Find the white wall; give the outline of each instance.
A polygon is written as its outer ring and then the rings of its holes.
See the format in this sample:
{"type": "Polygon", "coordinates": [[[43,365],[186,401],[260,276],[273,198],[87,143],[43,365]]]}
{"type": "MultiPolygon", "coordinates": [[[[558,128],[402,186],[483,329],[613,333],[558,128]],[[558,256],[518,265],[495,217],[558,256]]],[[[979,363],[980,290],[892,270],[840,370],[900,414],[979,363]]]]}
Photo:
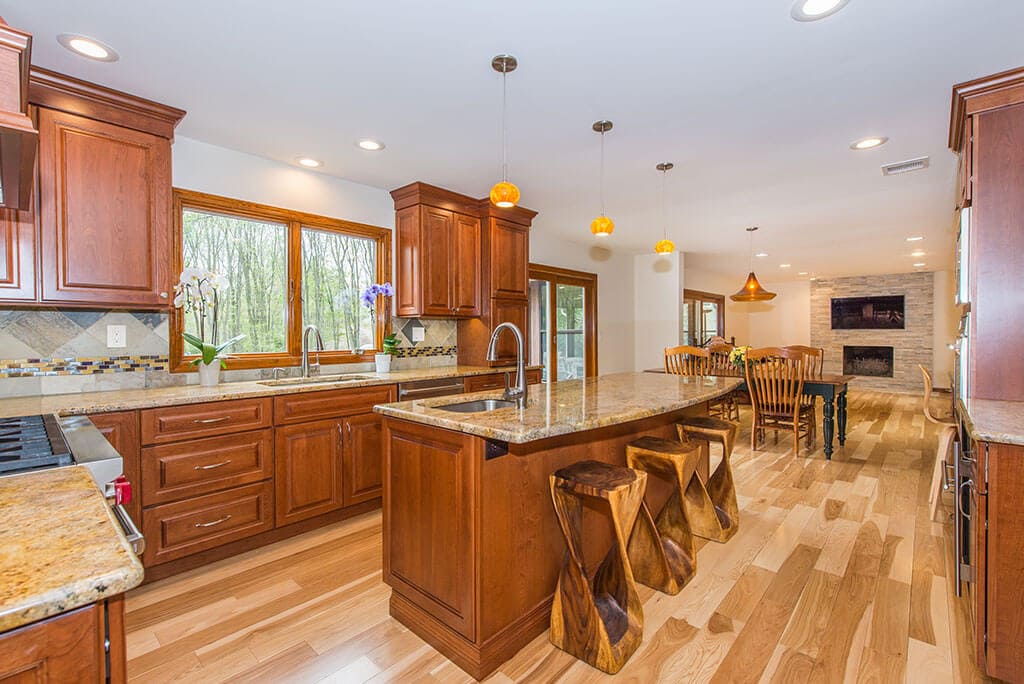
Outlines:
{"type": "Polygon", "coordinates": [[[737,291],[746,279],[739,274],[734,277],[694,268],[686,263],[684,273],[684,288],[698,290],[710,293],[722,295],[726,298],[725,315],[725,330],[724,337],[728,338],[735,337],[737,345],[748,345],[749,334],[748,313],[749,304],[734,302],[728,296],[737,291]]]}
{"type": "Polygon", "coordinates": [[[933,366],[932,373],[935,387],[951,387],[950,375],[953,371],[954,356],[948,345],[956,338],[960,317],[960,309],[954,302],[955,275],[952,270],[933,272],[934,281],[933,348],[933,366]]]}
{"type": "Polygon", "coordinates": [[[598,245],[573,243],[556,237],[545,231],[543,221],[537,220],[530,231],[530,261],[534,263],[595,273],[598,277],[598,370],[601,375],[632,370],[634,361],[633,262],[632,255],[619,253],[598,245]]]}
{"type": "Polygon", "coordinates": [[[634,371],[663,366],[664,347],[674,346],[680,344],[684,258],[680,252],[665,256],[644,254],[633,257],[634,275],[634,371]]]}
{"type": "Polygon", "coordinates": [[[754,302],[742,304],[747,308],[749,332],[747,344],[756,347],[795,345],[810,345],[810,283],[806,281],[777,283],[761,281],[764,288],[777,294],[775,299],[764,302],[754,302]]]}
{"type": "Polygon", "coordinates": [[[175,187],[209,193],[299,211],[389,228],[394,227],[394,207],[390,194],[386,191],[275,161],[177,136],[172,147],[173,161],[173,183],[175,187]]]}

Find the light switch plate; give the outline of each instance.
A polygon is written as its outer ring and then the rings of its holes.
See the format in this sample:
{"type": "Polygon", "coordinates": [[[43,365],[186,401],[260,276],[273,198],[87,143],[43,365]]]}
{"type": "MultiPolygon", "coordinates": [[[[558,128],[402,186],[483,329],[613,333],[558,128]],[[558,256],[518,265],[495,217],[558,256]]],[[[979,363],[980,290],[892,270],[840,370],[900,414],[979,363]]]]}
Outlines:
{"type": "Polygon", "coordinates": [[[124,348],[127,346],[126,333],[126,325],[107,325],[107,348],[124,348]]]}
{"type": "Polygon", "coordinates": [[[419,342],[424,341],[425,337],[425,328],[423,327],[416,326],[412,328],[412,342],[419,342]]]}

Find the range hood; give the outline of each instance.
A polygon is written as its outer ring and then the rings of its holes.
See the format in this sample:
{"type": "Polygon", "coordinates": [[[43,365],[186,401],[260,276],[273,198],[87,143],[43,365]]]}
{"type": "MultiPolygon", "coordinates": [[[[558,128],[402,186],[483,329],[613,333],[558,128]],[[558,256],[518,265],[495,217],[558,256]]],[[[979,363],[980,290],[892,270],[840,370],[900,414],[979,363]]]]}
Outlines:
{"type": "Polygon", "coordinates": [[[12,28],[0,17],[0,207],[24,210],[30,208],[33,183],[34,166],[38,148],[38,133],[28,115],[28,88],[32,35],[12,28]]]}

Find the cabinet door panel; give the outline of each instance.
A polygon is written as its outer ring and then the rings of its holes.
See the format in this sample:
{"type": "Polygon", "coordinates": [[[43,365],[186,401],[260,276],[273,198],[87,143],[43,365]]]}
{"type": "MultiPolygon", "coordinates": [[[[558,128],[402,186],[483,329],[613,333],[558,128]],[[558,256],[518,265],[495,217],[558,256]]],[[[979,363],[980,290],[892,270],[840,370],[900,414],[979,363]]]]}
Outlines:
{"type": "Polygon", "coordinates": [[[19,211],[3,208],[0,212],[0,300],[32,300],[36,297],[35,276],[35,238],[34,213],[30,211],[19,211]]]}
{"type": "Polygon", "coordinates": [[[143,493],[141,480],[139,415],[136,410],[89,415],[90,420],[107,440],[122,457],[123,465],[123,473],[132,485],[133,489],[132,501],[126,507],[133,521],[140,524],[143,493]]]}
{"type": "Polygon", "coordinates": [[[480,219],[455,213],[453,231],[451,265],[452,293],[452,313],[462,316],[475,316],[480,314],[479,274],[480,260],[480,219]]]}
{"type": "Polygon", "coordinates": [[[382,489],[382,421],[380,416],[371,413],[344,419],[344,449],[343,504],[347,506],[380,497],[382,489]]]}
{"type": "Polygon", "coordinates": [[[422,235],[422,270],[423,306],[422,315],[449,316],[451,312],[450,269],[450,244],[453,231],[454,213],[449,211],[426,206],[421,209],[422,235]]]}
{"type": "MultiPolygon", "coordinates": [[[[522,331],[527,331],[527,304],[524,300],[514,299],[492,299],[491,310],[492,328],[503,322],[512,322],[522,331]]],[[[497,359],[490,364],[502,366],[515,364],[517,360],[515,338],[507,332],[503,332],[499,338],[497,345],[497,359]]]]}
{"type": "Polygon", "coordinates": [[[104,676],[101,627],[103,623],[102,605],[94,604],[73,611],[16,629],[0,636],[0,683],[39,684],[69,682],[103,682],[104,676]]]}
{"type": "Polygon", "coordinates": [[[275,447],[275,519],[278,527],[336,510],[342,507],[342,478],[343,422],[339,419],[306,423],[276,428],[275,447]]]}
{"type": "Polygon", "coordinates": [[[40,201],[42,292],[45,301],[153,307],[169,306],[167,269],[170,256],[170,142],[163,138],[41,107],[39,117],[40,139],[40,201]]]}
{"type": "Polygon", "coordinates": [[[528,299],[528,250],[529,230],[523,226],[499,219],[492,219],[490,235],[491,297],[515,297],[528,299]]]}
{"type": "Polygon", "coordinates": [[[422,247],[420,225],[421,212],[419,207],[409,207],[396,213],[396,246],[395,315],[402,316],[414,316],[419,314],[422,300],[422,293],[420,264],[422,247]]]}

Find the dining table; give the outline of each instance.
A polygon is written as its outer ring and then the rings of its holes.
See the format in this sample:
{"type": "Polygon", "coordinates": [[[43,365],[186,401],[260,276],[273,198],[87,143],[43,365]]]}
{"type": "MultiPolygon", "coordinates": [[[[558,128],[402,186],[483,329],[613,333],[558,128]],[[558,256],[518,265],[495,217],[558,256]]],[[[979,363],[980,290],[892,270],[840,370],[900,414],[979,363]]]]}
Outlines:
{"type": "MultiPolygon", "coordinates": [[[[804,380],[803,394],[822,397],[823,402],[822,419],[822,433],[826,460],[830,460],[834,451],[834,441],[837,433],[840,448],[845,445],[847,421],[847,397],[848,385],[855,375],[823,374],[808,375],[804,380]]],[[[748,391],[743,372],[739,369],[712,368],[707,371],[703,375],[740,378],[744,382],[735,390],[739,393],[748,391]]],[[[645,371],[653,373],[666,373],[662,367],[645,371]]]]}

